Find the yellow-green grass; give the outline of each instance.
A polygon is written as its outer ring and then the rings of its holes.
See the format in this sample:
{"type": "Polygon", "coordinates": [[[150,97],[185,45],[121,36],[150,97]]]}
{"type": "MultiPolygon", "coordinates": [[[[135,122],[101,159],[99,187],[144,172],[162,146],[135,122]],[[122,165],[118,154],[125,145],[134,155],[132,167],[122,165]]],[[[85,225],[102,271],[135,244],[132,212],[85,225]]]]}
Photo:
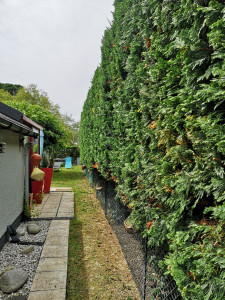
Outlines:
{"type": "Polygon", "coordinates": [[[89,187],[86,182],[85,177],[82,170],[80,166],[73,166],[72,169],[61,168],[61,170],[54,172],[52,183],[52,187],[72,187],[75,197],[75,217],[70,222],[69,248],[68,253],[68,267],[67,290],[67,300],[77,300],[88,299],[88,294],[87,277],[85,267],[83,248],[82,225],[82,212],[85,212],[87,210],[84,200],[87,196],[88,191],[89,187]]]}

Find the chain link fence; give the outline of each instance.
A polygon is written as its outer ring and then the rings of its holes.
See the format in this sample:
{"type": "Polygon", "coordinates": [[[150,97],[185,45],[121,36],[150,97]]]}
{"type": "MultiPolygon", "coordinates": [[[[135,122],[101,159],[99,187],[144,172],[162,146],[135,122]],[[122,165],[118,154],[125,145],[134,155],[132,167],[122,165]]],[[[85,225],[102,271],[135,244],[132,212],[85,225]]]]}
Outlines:
{"type": "Polygon", "coordinates": [[[162,300],[178,300],[182,299],[181,295],[178,290],[175,282],[171,276],[165,276],[162,271],[158,266],[158,261],[163,258],[163,249],[159,249],[147,247],[147,239],[142,238],[139,233],[128,233],[124,226],[124,222],[129,215],[129,213],[116,195],[115,184],[102,178],[100,174],[94,169],[91,173],[85,168],[85,172],[91,186],[96,189],[96,196],[99,200],[109,222],[119,241],[124,254],[140,293],[142,300],[151,300],[155,299],[162,300]]]}

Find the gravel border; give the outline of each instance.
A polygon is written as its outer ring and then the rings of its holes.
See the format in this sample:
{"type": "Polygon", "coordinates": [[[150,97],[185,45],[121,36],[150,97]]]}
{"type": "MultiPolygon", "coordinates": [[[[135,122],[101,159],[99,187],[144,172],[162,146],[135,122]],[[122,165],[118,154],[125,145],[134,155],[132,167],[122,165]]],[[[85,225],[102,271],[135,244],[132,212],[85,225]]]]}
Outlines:
{"type": "MultiPolygon", "coordinates": [[[[13,293],[9,294],[3,293],[0,289],[0,300],[8,300],[14,297],[19,296],[23,296],[28,297],[36,271],[39,261],[43,247],[44,246],[34,245],[34,251],[28,254],[22,254],[21,251],[30,245],[22,245],[14,243],[7,242],[4,246],[0,253],[0,273],[9,265],[15,268],[20,268],[28,273],[28,279],[26,283],[17,291],[13,293]]],[[[29,243],[36,242],[44,243],[46,238],[51,221],[44,220],[38,221],[25,221],[21,223],[17,230],[25,230],[25,235],[20,237],[20,241],[29,242],[29,243]],[[41,231],[34,235],[28,233],[26,229],[28,224],[34,223],[41,227],[41,231]]]]}

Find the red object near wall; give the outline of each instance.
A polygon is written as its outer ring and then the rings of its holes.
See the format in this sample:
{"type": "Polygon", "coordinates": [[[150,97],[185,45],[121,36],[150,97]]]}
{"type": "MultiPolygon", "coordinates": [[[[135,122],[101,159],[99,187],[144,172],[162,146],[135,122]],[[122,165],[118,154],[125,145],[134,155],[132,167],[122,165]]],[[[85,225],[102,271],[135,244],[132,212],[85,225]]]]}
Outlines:
{"type": "Polygon", "coordinates": [[[44,185],[44,193],[50,193],[51,182],[52,180],[53,172],[53,168],[41,168],[42,171],[45,172],[44,185]]]}
{"type": "Polygon", "coordinates": [[[32,188],[33,198],[33,202],[38,203],[36,204],[41,204],[42,202],[43,195],[42,197],[43,191],[43,181],[32,181],[32,188]]]}
{"type": "Polygon", "coordinates": [[[37,153],[36,152],[32,154],[30,158],[31,163],[33,167],[38,167],[40,163],[41,159],[41,156],[37,153]]]}

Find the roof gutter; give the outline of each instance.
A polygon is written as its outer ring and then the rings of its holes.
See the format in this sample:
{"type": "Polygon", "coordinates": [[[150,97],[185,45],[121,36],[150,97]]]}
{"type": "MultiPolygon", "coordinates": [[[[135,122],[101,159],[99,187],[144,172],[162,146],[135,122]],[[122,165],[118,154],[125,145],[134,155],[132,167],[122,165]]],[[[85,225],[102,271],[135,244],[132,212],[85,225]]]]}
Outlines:
{"type": "Polygon", "coordinates": [[[0,127],[1,129],[10,130],[16,133],[21,134],[25,136],[28,136],[36,138],[39,134],[33,131],[32,129],[25,125],[5,115],[1,113],[0,114],[0,127]]]}
{"type": "Polygon", "coordinates": [[[23,116],[23,122],[31,127],[32,127],[38,130],[42,130],[43,132],[43,127],[35,122],[24,115],[23,116]]]}

